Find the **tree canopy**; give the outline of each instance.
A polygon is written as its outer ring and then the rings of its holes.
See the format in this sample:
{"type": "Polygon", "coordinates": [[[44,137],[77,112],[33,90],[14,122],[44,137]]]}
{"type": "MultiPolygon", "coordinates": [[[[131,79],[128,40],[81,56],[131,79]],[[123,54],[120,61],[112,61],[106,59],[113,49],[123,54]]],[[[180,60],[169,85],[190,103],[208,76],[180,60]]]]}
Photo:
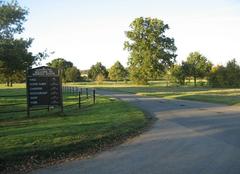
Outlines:
{"type": "Polygon", "coordinates": [[[110,80],[113,80],[118,81],[127,79],[127,71],[119,61],[118,61],[110,68],[109,72],[109,76],[110,80]]]}
{"type": "Polygon", "coordinates": [[[73,63],[64,59],[65,58],[55,58],[57,59],[53,59],[51,62],[47,63],[48,66],[59,69],[60,70],[66,70],[68,68],[73,67],[73,63]]]}
{"type": "Polygon", "coordinates": [[[185,79],[186,77],[184,71],[184,67],[181,65],[175,64],[177,65],[173,65],[170,69],[171,80],[173,80],[175,82],[181,84],[179,85],[184,85],[185,83],[185,79]]]}
{"type": "Polygon", "coordinates": [[[188,55],[186,63],[185,61],[184,63],[186,68],[188,72],[188,76],[192,76],[194,79],[194,83],[196,87],[196,82],[197,78],[203,78],[207,76],[210,72],[212,67],[212,63],[205,57],[198,52],[193,52],[188,55]]]}
{"type": "Polygon", "coordinates": [[[130,25],[130,30],[125,32],[128,39],[124,44],[124,49],[127,49],[130,53],[129,60],[128,60],[130,76],[133,81],[137,83],[147,83],[148,80],[158,77],[161,73],[171,66],[175,61],[176,54],[175,53],[176,49],[177,49],[174,43],[174,39],[166,36],[165,33],[169,28],[169,26],[159,19],[155,18],[145,18],[141,17],[135,19],[130,25]]]}
{"type": "Polygon", "coordinates": [[[23,32],[24,29],[23,24],[26,20],[26,15],[28,14],[28,10],[20,6],[16,1],[8,2],[0,1],[0,72],[5,80],[7,81],[7,85],[12,85],[13,80],[15,75],[17,77],[16,73],[23,73],[27,68],[33,65],[39,63],[37,62],[46,57],[48,55],[45,53],[39,53],[35,55],[28,51],[28,49],[31,45],[33,39],[29,38],[30,39],[25,39],[21,38],[15,39],[15,34],[19,34],[23,32]]]}
{"type": "Polygon", "coordinates": [[[21,34],[24,29],[23,24],[26,20],[26,17],[28,13],[28,10],[24,8],[21,7],[17,2],[17,1],[8,2],[0,1],[0,38],[13,38],[14,36],[14,34],[21,34]]]}
{"type": "Polygon", "coordinates": [[[66,79],[66,82],[77,82],[81,80],[81,76],[80,72],[77,68],[73,66],[74,67],[70,67],[66,69],[65,74],[66,78],[65,76],[66,79]]]}
{"type": "Polygon", "coordinates": [[[107,79],[108,75],[108,72],[105,66],[104,65],[103,66],[101,62],[97,62],[96,64],[91,66],[90,70],[88,72],[88,78],[92,80],[96,80],[98,76],[100,76],[105,79],[107,79]]]}
{"type": "Polygon", "coordinates": [[[238,65],[236,59],[229,60],[226,66],[217,66],[213,67],[210,74],[208,79],[209,81],[210,86],[215,87],[240,87],[240,65],[238,65]]]}
{"type": "Polygon", "coordinates": [[[65,58],[58,58],[54,59],[50,62],[46,64],[50,67],[56,68],[60,71],[60,75],[63,81],[65,82],[67,81],[66,76],[66,71],[68,68],[72,68],[73,67],[73,63],[64,59],[65,58]]]}

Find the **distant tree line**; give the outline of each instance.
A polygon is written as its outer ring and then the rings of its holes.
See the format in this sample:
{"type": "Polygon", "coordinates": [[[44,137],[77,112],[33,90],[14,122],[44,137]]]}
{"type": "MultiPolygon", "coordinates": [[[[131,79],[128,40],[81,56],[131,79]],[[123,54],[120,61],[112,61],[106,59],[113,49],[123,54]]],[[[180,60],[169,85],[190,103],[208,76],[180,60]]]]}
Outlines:
{"type": "Polygon", "coordinates": [[[185,85],[186,81],[186,79],[191,80],[189,79],[194,79],[194,85],[197,86],[197,79],[204,79],[207,83],[208,86],[213,87],[240,87],[240,65],[237,64],[236,59],[229,60],[226,66],[220,65],[215,66],[203,56],[199,53],[197,52],[193,52],[195,53],[190,53],[189,58],[188,56],[187,61],[184,61],[180,64],[176,64],[174,65],[169,69],[167,73],[169,78],[168,79],[172,82],[179,85],[185,85]]]}
{"type": "Polygon", "coordinates": [[[238,63],[237,65],[236,59],[229,60],[226,66],[219,65],[212,68],[210,73],[208,77],[209,85],[213,87],[240,87],[240,66],[238,63]]]}
{"type": "MultiPolygon", "coordinates": [[[[184,61],[180,64],[175,64],[161,74],[159,77],[161,80],[163,79],[167,80],[167,83],[180,86],[184,86],[190,84],[192,79],[195,86],[199,85],[204,86],[202,85],[213,87],[240,87],[240,67],[235,58],[229,61],[226,66],[220,65],[214,66],[206,57],[202,55],[198,52],[193,52],[188,56],[186,61],[184,61]],[[204,82],[197,83],[197,80],[204,80],[204,82]]],[[[122,65],[118,60],[117,62],[112,65],[110,69],[108,69],[103,65],[99,62],[91,67],[88,71],[88,76],[89,80],[100,82],[107,80],[116,81],[114,82],[122,81],[126,81],[131,80],[130,71],[122,65]]],[[[151,79],[149,80],[155,80],[155,78],[151,79]]]]}
{"type": "MultiPolygon", "coordinates": [[[[124,43],[124,49],[129,51],[128,66],[124,67],[118,60],[108,69],[99,61],[88,70],[80,71],[73,63],[62,58],[57,58],[48,63],[47,65],[58,69],[62,78],[63,82],[76,82],[88,80],[101,82],[105,80],[120,81],[126,81],[130,80],[136,84],[147,84],[149,80],[166,79],[168,86],[171,82],[177,85],[187,85],[192,79],[196,87],[199,79],[203,79],[207,82],[209,86],[216,87],[240,87],[240,67],[235,59],[228,62],[226,66],[215,66],[204,56],[198,52],[194,52],[190,53],[186,60],[179,64],[176,64],[176,48],[174,38],[166,36],[166,31],[169,30],[169,26],[159,19],[155,18],[148,18],[138,17],[129,25],[130,29],[125,32],[127,39],[124,43]]],[[[33,38],[17,38],[16,35],[22,33],[24,29],[23,24],[26,20],[28,14],[28,10],[20,6],[16,1],[6,2],[0,0],[0,82],[5,82],[9,87],[14,82],[23,82],[25,78],[26,69],[38,64],[43,59],[49,55],[45,52],[39,53],[35,55],[27,50],[32,44],[33,38]]]]}

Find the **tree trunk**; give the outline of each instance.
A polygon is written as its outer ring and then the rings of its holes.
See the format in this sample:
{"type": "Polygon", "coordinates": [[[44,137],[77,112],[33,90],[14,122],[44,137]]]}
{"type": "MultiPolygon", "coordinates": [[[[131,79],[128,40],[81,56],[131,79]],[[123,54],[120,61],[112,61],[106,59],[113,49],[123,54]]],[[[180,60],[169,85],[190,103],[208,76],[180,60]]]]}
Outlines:
{"type": "Polygon", "coordinates": [[[197,79],[194,75],[194,86],[196,87],[197,86],[196,81],[197,79]]]}
{"type": "Polygon", "coordinates": [[[169,84],[169,77],[167,75],[167,83],[166,85],[168,88],[169,84]]]}
{"type": "Polygon", "coordinates": [[[9,81],[9,78],[5,79],[7,80],[6,85],[7,83],[8,88],[10,83],[9,81]]]}

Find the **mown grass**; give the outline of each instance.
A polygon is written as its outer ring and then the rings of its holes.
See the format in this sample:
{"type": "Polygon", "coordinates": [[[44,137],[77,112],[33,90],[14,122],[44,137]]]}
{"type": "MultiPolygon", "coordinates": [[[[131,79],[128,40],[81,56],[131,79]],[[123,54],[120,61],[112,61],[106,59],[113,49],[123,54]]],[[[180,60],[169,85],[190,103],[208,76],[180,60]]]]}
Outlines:
{"type": "MultiPolygon", "coordinates": [[[[104,84],[96,85],[90,84],[91,87],[95,87],[96,88],[131,93],[139,95],[150,96],[165,98],[170,99],[174,99],[191,100],[209,102],[214,103],[218,103],[230,105],[240,105],[240,89],[221,88],[199,87],[193,87],[192,84],[187,86],[170,86],[166,87],[166,82],[164,81],[154,81],[156,82],[151,82],[147,85],[139,85],[125,84],[122,82],[118,84],[109,82],[104,84]]],[[[88,86],[88,84],[86,83],[76,83],[75,85],[82,86],[80,87],[88,86]]]]}
{"type": "Polygon", "coordinates": [[[219,89],[203,87],[157,87],[140,87],[134,88],[136,87],[127,87],[125,88],[107,88],[105,89],[111,90],[115,90],[123,92],[133,93],[139,95],[147,96],[151,96],[163,98],[172,99],[190,100],[208,102],[213,103],[217,103],[231,105],[240,105],[240,89],[219,89]]]}
{"type": "MultiPolygon", "coordinates": [[[[136,133],[147,125],[148,121],[144,115],[144,113],[136,108],[124,102],[117,100],[111,100],[105,97],[97,96],[97,101],[95,105],[91,104],[91,100],[84,102],[80,111],[77,105],[64,108],[64,114],[60,114],[57,109],[49,112],[46,110],[33,112],[31,118],[27,118],[25,113],[0,114],[0,170],[19,170],[29,164],[31,166],[38,166],[49,161],[53,161],[57,159],[62,159],[73,156],[77,156],[91,152],[99,151],[107,145],[117,142],[131,135],[136,133]]],[[[24,86],[20,84],[19,88],[10,88],[0,89],[0,95],[15,94],[24,94],[25,92],[24,86]],[[10,93],[5,93],[7,89],[10,93]]],[[[65,105],[73,104],[76,101],[75,100],[66,100],[65,105]]],[[[64,99],[70,98],[74,96],[67,94],[64,99]]]]}
{"type": "MultiPolygon", "coordinates": [[[[230,105],[240,105],[240,89],[222,88],[199,87],[194,87],[191,80],[190,85],[184,86],[180,86],[178,87],[173,85],[166,87],[166,81],[162,81],[150,81],[148,85],[135,85],[130,82],[127,83],[123,82],[103,82],[99,84],[95,82],[90,82],[70,83],[65,85],[70,85],[82,87],[92,87],[101,89],[105,89],[124,92],[131,93],[139,95],[152,96],[170,99],[174,99],[191,100],[209,102],[214,103],[218,103],[230,105]]],[[[197,82],[200,84],[202,81],[197,82]]]]}
{"type": "Polygon", "coordinates": [[[197,101],[201,101],[213,103],[217,103],[231,105],[240,105],[240,89],[213,89],[199,88],[195,89],[189,88],[187,90],[184,88],[171,88],[173,89],[158,90],[160,91],[150,92],[137,92],[138,95],[152,96],[164,98],[173,99],[192,100],[197,101]]]}

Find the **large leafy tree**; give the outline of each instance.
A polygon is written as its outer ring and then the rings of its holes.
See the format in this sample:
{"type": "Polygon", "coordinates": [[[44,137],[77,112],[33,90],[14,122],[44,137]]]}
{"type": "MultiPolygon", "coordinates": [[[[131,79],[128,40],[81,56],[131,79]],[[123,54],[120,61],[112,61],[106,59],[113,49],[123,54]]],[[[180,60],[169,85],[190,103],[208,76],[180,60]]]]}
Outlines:
{"type": "Polygon", "coordinates": [[[97,62],[96,64],[91,66],[90,70],[88,72],[88,78],[92,80],[96,80],[98,76],[102,78],[107,79],[108,75],[108,72],[105,66],[104,65],[103,66],[101,62],[97,62]]]}
{"type": "Polygon", "coordinates": [[[197,77],[198,78],[203,78],[207,76],[210,72],[212,67],[212,63],[205,57],[198,52],[193,52],[188,55],[186,63],[185,61],[184,63],[187,68],[188,74],[188,75],[193,77],[194,79],[194,85],[196,86],[197,77]]]}
{"type": "Polygon", "coordinates": [[[7,85],[12,85],[13,79],[17,77],[16,73],[22,74],[26,69],[26,68],[38,63],[42,59],[48,55],[45,53],[41,53],[34,55],[27,50],[31,46],[32,40],[31,38],[27,39],[20,38],[19,40],[14,38],[15,34],[20,34],[24,29],[23,24],[26,20],[26,16],[28,13],[28,11],[20,6],[17,1],[5,2],[0,0],[0,72],[5,80],[7,81],[7,85]]]}
{"type": "Polygon", "coordinates": [[[166,36],[165,33],[170,27],[162,21],[156,18],[145,18],[141,17],[135,19],[130,25],[130,30],[125,32],[126,35],[129,40],[124,43],[124,48],[130,52],[129,60],[128,60],[130,76],[133,81],[137,83],[147,83],[148,80],[160,76],[160,74],[172,65],[175,60],[176,54],[175,55],[176,47],[174,43],[174,39],[166,36]]]}
{"type": "Polygon", "coordinates": [[[23,71],[28,65],[32,65],[32,64],[34,60],[34,56],[29,52],[27,50],[31,43],[31,40],[28,41],[21,39],[16,40],[12,39],[6,39],[2,40],[1,38],[0,43],[0,72],[3,74],[8,85],[12,85],[13,77],[16,73],[19,73],[23,71]]]}
{"type": "Polygon", "coordinates": [[[64,82],[66,82],[66,75],[65,73],[67,69],[73,67],[73,63],[64,59],[65,58],[58,58],[54,59],[50,62],[46,64],[50,67],[57,68],[59,70],[60,74],[61,77],[64,82]]]}
{"type": "Polygon", "coordinates": [[[127,71],[122,64],[118,61],[110,68],[109,72],[109,76],[110,80],[113,80],[118,81],[127,79],[127,71]]]}
{"type": "Polygon", "coordinates": [[[5,39],[13,38],[14,34],[20,34],[24,29],[23,24],[26,20],[26,17],[28,13],[28,10],[24,8],[20,7],[16,0],[9,3],[7,3],[3,1],[0,0],[0,38],[7,38],[5,39]]]}

